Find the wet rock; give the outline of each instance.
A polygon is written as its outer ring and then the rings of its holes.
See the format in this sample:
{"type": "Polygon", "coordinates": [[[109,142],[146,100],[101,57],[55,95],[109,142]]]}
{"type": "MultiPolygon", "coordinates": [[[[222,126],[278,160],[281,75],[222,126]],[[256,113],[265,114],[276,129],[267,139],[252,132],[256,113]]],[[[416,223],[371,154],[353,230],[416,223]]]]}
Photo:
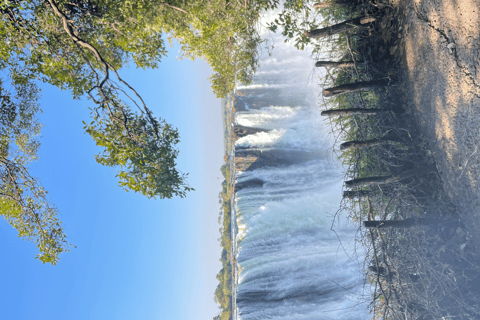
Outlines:
{"type": "Polygon", "coordinates": [[[306,88],[302,89],[306,92],[297,92],[293,94],[284,90],[276,88],[256,88],[252,89],[243,89],[236,91],[237,99],[243,101],[238,103],[239,108],[234,108],[238,111],[242,111],[248,109],[244,106],[247,105],[249,109],[256,109],[267,108],[273,106],[295,106],[304,104],[307,96],[312,93],[306,88]]]}
{"type": "Polygon", "coordinates": [[[245,104],[245,103],[241,98],[237,96],[233,96],[232,98],[233,106],[233,111],[234,113],[240,111],[245,111],[247,110],[245,104]]]}
{"type": "Polygon", "coordinates": [[[266,182],[258,178],[254,178],[244,181],[240,182],[235,184],[235,192],[237,192],[243,189],[247,188],[251,188],[262,187],[265,183],[266,182]]]}
{"type": "Polygon", "coordinates": [[[269,150],[253,149],[237,149],[235,152],[235,165],[237,171],[250,171],[262,167],[272,167],[287,166],[312,160],[318,158],[318,154],[312,152],[299,150],[285,150],[273,149],[269,150]]]}
{"type": "Polygon", "coordinates": [[[268,130],[259,128],[247,127],[239,125],[236,125],[234,128],[234,137],[235,141],[242,137],[260,132],[267,132],[271,130],[268,130]]]}

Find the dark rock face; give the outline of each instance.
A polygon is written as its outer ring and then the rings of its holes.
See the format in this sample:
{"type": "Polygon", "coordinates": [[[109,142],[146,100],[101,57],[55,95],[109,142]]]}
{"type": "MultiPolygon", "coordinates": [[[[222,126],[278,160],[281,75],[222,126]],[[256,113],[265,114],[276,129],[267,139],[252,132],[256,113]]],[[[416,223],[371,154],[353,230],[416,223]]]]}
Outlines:
{"type": "Polygon", "coordinates": [[[236,125],[234,128],[234,139],[237,140],[242,137],[260,132],[267,132],[271,130],[268,130],[259,128],[247,127],[245,127],[240,125],[236,125]]]}
{"type": "Polygon", "coordinates": [[[254,178],[249,180],[241,182],[235,184],[235,192],[237,192],[245,188],[250,188],[261,187],[263,186],[265,182],[263,180],[256,178],[254,178]]]}
{"type": "Polygon", "coordinates": [[[238,90],[235,98],[236,104],[234,104],[236,111],[245,111],[247,104],[249,109],[259,109],[274,106],[295,106],[305,104],[305,98],[308,94],[307,90],[303,93],[295,92],[294,94],[290,94],[281,89],[275,88],[259,88],[257,89],[246,89],[238,90]]]}
{"type": "Polygon", "coordinates": [[[240,111],[244,111],[248,110],[245,108],[245,103],[242,98],[241,98],[237,96],[233,96],[232,99],[233,107],[233,111],[234,113],[240,111]]]}
{"type": "Polygon", "coordinates": [[[251,171],[259,168],[268,166],[271,167],[287,166],[304,162],[309,161],[319,156],[312,152],[297,150],[293,152],[290,150],[284,150],[274,149],[270,150],[250,149],[239,149],[235,151],[235,167],[237,171],[251,171]]]}

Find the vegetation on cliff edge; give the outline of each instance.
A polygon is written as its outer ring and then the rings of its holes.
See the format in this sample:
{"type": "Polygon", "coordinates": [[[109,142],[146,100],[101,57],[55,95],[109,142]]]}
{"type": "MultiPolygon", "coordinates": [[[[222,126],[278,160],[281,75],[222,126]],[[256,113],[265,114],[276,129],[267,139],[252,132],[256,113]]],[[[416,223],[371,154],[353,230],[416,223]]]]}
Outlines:
{"type": "Polygon", "coordinates": [[[222,191],[219,195],[219,202],[221,206],[218,222],[221,224],[220,230],[220,236],[219,240],[222,247],[222,252],[220,260],[222,264],[222,268],[217,275],[217,279],[219,283],[215,291],[214,298],[215,302],[219,304],[220,310],[220,314],[213,319],[216,320],[227,320],[231,319],[232,313],[232,291],[233,276],[232,259],[231,255],[232,251],[231,206],[232,188],[230,184],[230,165],[227,163],[220,168],[225,179],[222,183],[222,191]]]}

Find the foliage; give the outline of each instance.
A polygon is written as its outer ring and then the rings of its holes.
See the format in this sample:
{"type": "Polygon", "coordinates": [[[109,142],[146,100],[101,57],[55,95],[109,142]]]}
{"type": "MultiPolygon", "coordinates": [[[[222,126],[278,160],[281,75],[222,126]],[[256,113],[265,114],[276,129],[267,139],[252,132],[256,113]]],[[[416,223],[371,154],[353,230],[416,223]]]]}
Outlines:
{"type": "MultiPolygon", "coordinates": [[[[278,5],[278,0],[257,0],[241,2],[233,2],[221,0],[210,0],[193,2],[189,4],[188,9],[191,14],[195,16],[191,24],[180,23],[176,20],[171,20],[164,30],[180,41],[182,46],[181,57],[193,59],[198,57],[205,59],[213,69],[214,73],[211,77],[213,91],[219,97],[224,97],[233,91],[236,82],[250,83],[258,63],[257,51],[260,44],[264,42],[257,31],[258,20],[262,11],[274,8],[278,5]]],[[[175,5],[181,6],[181,2],[175,5]]]]}
{"type": "MultiPolygon", "coordinates": [[[[4,3],[0,8],[3,14],[0,29],[6,40],[3,46],[3,67],[8,66],[12,74],[14,70],[20,70],[26,80],[38,79],[71,91],[75,99],[87,94],[97,105],[93,110],[95,123],[85,128],[97,142],[104,143],[120,132],[126,134],[122,140],[130,139],[136,142],[123,144],[125,162],[110,158],[112,149],[102,155],[101,164],[126,166],[129,170],[127,175],[134,175],[140,170],[144,176],[153,173],[142,167],[146,156],[139,156],[137,148],[140,140],[147,140],[147,145],[156,143],[155,151],[162,150],[158,142],[170,143],[169,149],[178,142],[178,134],[173,127],[153,117],[136,91],[121,79],[117,71],[124,65],[131,62],[142,68],[155,68],[166,51],[163,35],[167,33],[170,41],[176,37],[182,46],[181,57],[194,58],[198,57],[205,58],[216,72],[212,77],[214,91],[221,97],[232,90],[236,80],[246,82],[250,80],[257,63],[256,50],[261,41],[255,26],[261,10],[277,6],[275,1],[265,0],[249,3],[239,9],[235,4],[222,1],[182,1],[162,2],[153,0],[136,2],[103,0],[99,1],[49,1],[20,1],[4,3]],[[144,130],[142,138],[134,134],[135,128],[144,124],[154,130],[144,130]],[[133,103],[140,109],[142,115],[134,116],[129,105],[133,103]],[[107,133],[104,129],[113,129],[107,133]]],[[[155,190],[160,197],[169,197],[173,194],[182,195],[191,190],[186,183],[185,176],[178,172],[173,172],[174,180],[162,180],[162,175],[157,175],[153,180],[168,184],[166,193],[152,185],[145,189],[155,190]]],[[[177,153],[170,149],[167,164],[173,164],[177,153]]],[[[138,191],[143,189],[128,183],[121,182],[122,186],[138,191]]],[[[122,179],[127,172],[123,171],[118,176],[122,179]]],[[[165,158],[156,156],[151,161],[165,158]]]]}
{"type": "Polygon", "coordinates": [[[40,127],[34,115],[41,111],[34,103],[38,89],[35,85],[37,80],[71,92],[74,100],[86,96],[94,103],[91,109],[92,120],[83,128],[103,150],[96,158],[100,164],[116,168],[120,187],[154,198],[185,197],[187,192],[193,190],[186,181],[187,176],[176,169],[179,135],[176,128],[153,115],[138,93],[120,77],[119,70],[129,63],[141,68],[156,68],[166,52],[166,41],[178,40],[181,45],[181,56],[185,58],[204,58],[213,67],[212,86],[217,96],[223,96],[232,90],[236,81],[249,82],[258,62],[256,50],[262,42],[255,28],[261,11],[278,5],[277,0],[260,0],[238,3],[215,0],[173,1],[143,0],[139,1],[115,0],[17,0],[1,2],[0,34],[4,37],[0,47],[0,69],[10,84],[0,86],[3,93],[9,85],[16,90],[17,101],[13,105],[7,93],[3,94],[1,119],[3,128],[1,140],[3,170],[9,170],[15,174],[3,175],[2,215],[18,229],[20,235],[39,244],[41,261],[55,263],[58,259],[58,254],[68,248],[60,223],[56,219],[56,208],[47,202],[46,193],[37,180],[28,174],[27,163],[35,159],[38,142],[35,138],[40,127]]]}
{"type": "Polygon", "coordinates": [[[303,0],[291,0],[285,2],[283,9],[278,18],[271,23],[268,24],[268,28],[275,33],[280,27],[282,35],[286,37],[285,42],[294,40],[294,46],[300,50],[304,50],[308,44],[313,42],[303,34],[304,32],[317,27],[320,25],[323,18],[315,13],[315,9],[313,9],[313,4],[317,1],[303,0]]]}
{"type": "Polygon", "coordinates": [[[61,222],[57,217],[57,208],[48,201],[47,193],[36,179],[29,174],[26,165],[31,161],[36,159],[39,143],[36,138],[40,132],[40,125],[37,120],[36,115],[40,110],[37,103],[38,97],[38,89],[34,83],[13,81],[11,86],[15,92],[14,96],[4,89],[0,80],[0,96],[1,102],[0,111],[0,215],[18,231],[18,236],[27,240],[31,240],[37,245],[39,252],[36,257],[44,263],[56,264],[59,259],[59,254],[69,250],[70,245],[67,243],[61,222]]]}
{"type": "Polygon", "coordinates": [[[123,187],[143,194],[149,197],[171,197],[175,195],[185,196],[186,192],[192,190],[185,181],[185,176],[175,169],[175,159],[178,153],[174,147],[178,142],[178,131],[160,119],[155,119],[137,92],[118,76],[117,69],[132,60],[139,67],[156,67],[165,51],[160,28],[155,26],[155,16],[150,12],[153,8],[146,5],[138,7],[127,1],[123,3],[102,1],[95,4],[80,2],[71,4],[49,0],[48,2],[40,1],[31,1],[3,8],[7,17],[3,25],[7,38],[12,37],[21,31],[20,40],[10,41],[16,54],[5,61],[5,65],[20,68],[30,81],[36,78],[64,89],[70,89],[75,99],[85,94],[97,104],[92,110],[94,122],[84,128],[98,144],[105,148],[104,153],[96,158],[99,163],[120,168],[118,176],[123,187]],[[133,113],[127,101],[140,109],[140,115],[133,113]],[[162,168],[153,169],[152,163],[160,160],[162,168]],[[141,18],[134,14],[138,8],[142,14],[141,18]],[[111,79],[110,74],[115,74],[116,80],[111,79]],[[132,94],[136,99],[130,98],[132,94]]]}
{"type": "Polygon", "coordinates": [[[324,27],[335,23],[344,20],[352,14],[352,10],[347,6],[336,6],[334,0],[326,0],[321,3],[332,5],[324,8],[315,9],[314,6],[318,1],[314,0],[290,0],[285,2],[279,17],[272,22],[268,24],[268,28],[274,32],[280,29],[283,36],[285,36],[285,42],[293,41],[296,48],[303,51],[307,45],[316,45],[315,41],[305,36],[303,32],[322,27],[324,27]]]}
{"type": "Polygon", "coordinates": [[[143,194],[148,197],[172,198],[174,196],[186,197],[186,192],[194,189],[187,186],[182,190],[175,186],[182,186],[188,174],[182,174],[175,169],[175,160],[179,152],[173,146],[179,142],[179,132],[161,119],[147,122],[125,106],[122,112],[113,112],[110,117],[113,121],[98,120],[96,115],[91,125],[85,125],[86,132],[90,134],[98,145],[105,148],[103,152],[95,157],[97,162],[103,165],[113,167],[120,167],[121,169],[117,175],[119,179],[119,185],[127,191],[132,190],[143,194]],[[129,126],[123,126],[127,121],[134,124],[129,126]],[[148,137],[156,137],[151,139],[148,137]]]}
{"type": "Polygon", "coordinates": [[[214,301],[220,305],[220,314],[217,318],[227,320],[231,319],[232,309],[232,293],[231,291],[233,278],[231,258],[232,247],[231,216],[230,198],[232,193],[232,187],[229,182],[230,180],[230,168],[228,160],[221,168],[221,171],[225,179],[222,184],[223,189],[219,196],[221,199],[222,205],[220,213],[223,217],[221,222],[222,226],[220,230],[221,237],[219,239],[223,248],[220,260],[222,263],[222,268],[217,275],[217,279],[219,282],[214,294],[214,301]]]}
{"type": "Polygon", "coordinates": [[[56,264],[59,259],[59,254],[70,250],[61,223],[57,217],[57,210],[54,206],[50,204],[47,198],[47,193],[37,181],[29,175],[28,171],[22,166],[7,159],[0,160],[1,183],[0,214],[18,231],[18,235],[37,244],[40,253],[35,257],[44,263],[56,264]]]}

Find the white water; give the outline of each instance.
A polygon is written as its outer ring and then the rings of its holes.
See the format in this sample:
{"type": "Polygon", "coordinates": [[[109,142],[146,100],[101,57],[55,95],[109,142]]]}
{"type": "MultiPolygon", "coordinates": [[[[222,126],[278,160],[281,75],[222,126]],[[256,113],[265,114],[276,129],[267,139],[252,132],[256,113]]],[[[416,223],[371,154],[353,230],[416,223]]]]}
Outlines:
{"type": "Polygon", "coordinates": [[[243,182],[255,178],[264,181],[263,186],[247,187],[236,193],[236,209],[238,229],[238,250],[237,261],[240,272],[237,294],[237,318],[245,320],[254,319],[296,320],[343,319],[368,319],[366,305],[357,303],[363,293],[363,281],[357,264],[347,256],[346,252],[352,253],[353,231],[345,227],[337,229],[339,236],[329,229],[340,202],[342,175],[337,163],[331,160],[327,132],[319,115],[317,86],[307,84],[313,64],[307,53],[302,53],[276,39],[274,55],[261,60],[261,66],[252,85],[238,88],[244,100],[255,101],[255,97],[264,97],[276,90],[274,96],[289,101],[300,101],[294,105],[283,104],[277,98],[274,104],[255,108],[249,103],[249,110],[236,113],[236,124],[272,130],[243,137],[236,142],[236,147],[267,150],[278,150],[290,153],[313,154],[307,161],[301,159],[295,164],[260,167],[251,171],[237,172],[236,181],[243,182]],[[344,241],[341,247],[338,237],[344,241]]]}

